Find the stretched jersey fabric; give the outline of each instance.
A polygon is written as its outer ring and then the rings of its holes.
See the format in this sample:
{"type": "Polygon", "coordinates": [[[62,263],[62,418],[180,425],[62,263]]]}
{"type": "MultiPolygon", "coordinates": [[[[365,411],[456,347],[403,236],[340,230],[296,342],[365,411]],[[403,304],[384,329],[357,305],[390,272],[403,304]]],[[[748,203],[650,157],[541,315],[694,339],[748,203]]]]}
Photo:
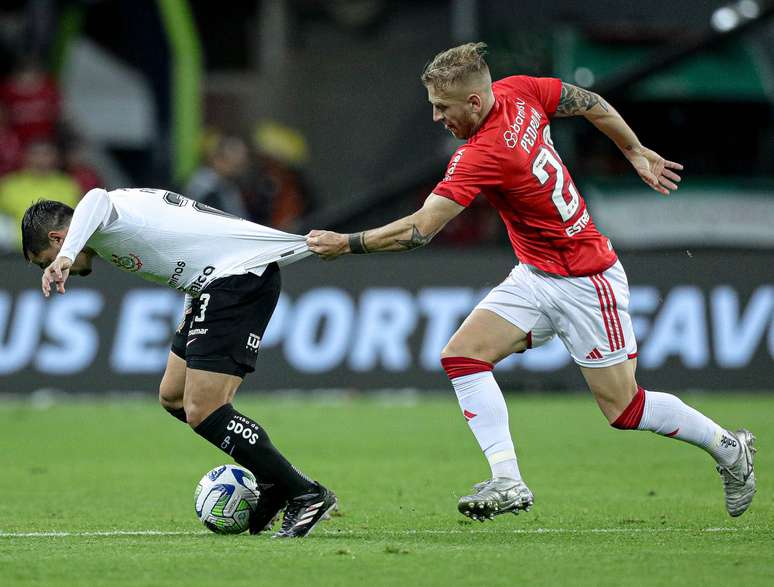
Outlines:
{"type": "Polygon", "coordinates": [[[513,249],[520,262],[559,276],[582,276],[600,273],[614,264],[617,258],[610,241],[597,230],[584,201],[554,146],[550,134],[549,118],[556,112],[561,92],[561,80],[553,78],[536,78],[525,76],[513,76],[492,83],[496,103],[483,123],[472,137],[454,153],[443,179],[432,191],[467,207],[480,193],[497,209],[506,226],[513,249]]]}
{"type": "Polygon", "coordinates": [[[269,263],[288,264],[310,255],[304,236],[287,233],[231,216],[172,192],[155,189],[121,189],[108,192],[102,189],[93,189],[86,194],[76,208],[66,237],[59,255],[73,259],[85,247],[91,248],[101,257],[122,269],[154,282],[161,283],[196,297],[200,291],[217,278],[250,272],[260,276],[269,263]]]}

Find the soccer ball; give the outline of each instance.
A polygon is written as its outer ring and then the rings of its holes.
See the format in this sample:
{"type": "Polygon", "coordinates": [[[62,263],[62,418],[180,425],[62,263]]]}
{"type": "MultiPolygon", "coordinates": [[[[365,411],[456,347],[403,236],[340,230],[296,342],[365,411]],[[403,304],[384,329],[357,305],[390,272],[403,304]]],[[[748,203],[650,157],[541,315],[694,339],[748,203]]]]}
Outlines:
{"type": "Polygon", "coordinates": [[[248,528],[250,515],[256,509],[259,497],[259,492],[254,475],[244,468],[234,465],[223,465],[213,469],[203,476],[195,489],[194,498],[196,515],[208,529],[216,533],[223,534],[239,534],[248,528]]]}

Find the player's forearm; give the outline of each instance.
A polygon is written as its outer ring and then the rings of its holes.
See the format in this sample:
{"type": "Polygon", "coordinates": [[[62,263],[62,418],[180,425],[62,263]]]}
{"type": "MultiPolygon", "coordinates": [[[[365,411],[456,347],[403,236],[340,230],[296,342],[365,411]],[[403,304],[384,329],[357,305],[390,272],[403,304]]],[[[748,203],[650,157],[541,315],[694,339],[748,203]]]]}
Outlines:
{"type": "Polygon", "coordinates": [[[428,244],[438,231],[424,224],[417,214],[413,214],[381,227],[348,235],[348,241],[351,252],[357,254],[379,252],[398,252],[411,250],[428,244]]]}
{"type": "Polygon", "coordinates": [[[555,114],[556,117],[583,116],[596,127],[613,141],[626,156],[641,147],[636,135],[613,106],[608,103],[597,93],[562,81],[561,93],[555,114]]]}
{"type": "Polygon", "coordinates": [[[85,246],[89,239],[108,216],[110,209],[110,201],[105,191],[96,189],[88,192],[76,207],[68,229],[68,232],[58,256],[74,260],[77,255],[85,246]]]}
{"type": "Polygon", "coordinates": [[[611,139],[625,155],[642,146],[634,132],[625,121],[615,108],[599,97],[599,103],[584,114],[585,118],[590,122],[599,130],[611,139]]]}

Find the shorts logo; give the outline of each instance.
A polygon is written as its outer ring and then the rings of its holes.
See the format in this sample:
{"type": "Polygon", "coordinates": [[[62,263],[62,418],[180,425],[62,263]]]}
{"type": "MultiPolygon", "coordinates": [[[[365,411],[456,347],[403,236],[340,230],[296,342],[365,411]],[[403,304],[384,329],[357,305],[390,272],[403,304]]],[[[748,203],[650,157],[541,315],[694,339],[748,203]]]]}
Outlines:
{"type": "Polygon", "coordinates": [[[251,350],[254,352],[257,352],[260,346],[261,338],[257,335],[253,333],[250,333],[246,345],[246,349],[251,350]]]}
{"type": "Polygon", "coordinates": [[[604,358],[600,352],[596,347],[586,356],[586,360],[599,360],[604,358]]]}
{"type": "Polygon", "coordinates": [[[111,254],[111,262],[121,269],[130,272],[137,272],[143,265],[140,259],[137,255],[131,253],[125,256],[119,256],[115,254],[111,254]]]}

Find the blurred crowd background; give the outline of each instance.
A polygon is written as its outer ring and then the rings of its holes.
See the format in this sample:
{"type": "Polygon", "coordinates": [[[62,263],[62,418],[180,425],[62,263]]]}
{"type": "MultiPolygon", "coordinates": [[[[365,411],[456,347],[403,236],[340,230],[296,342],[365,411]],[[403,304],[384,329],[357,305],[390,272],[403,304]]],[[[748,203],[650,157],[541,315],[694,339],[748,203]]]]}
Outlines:
{"type": "MultiPolygon", "coordinates": [[[[770,390],[774,372],[774,42],[774,0],[518,0],[238,0],[4,0],[0,6],[0,338],[0,394],[52,388],[73,391],[156,390],[181,309],[181,294],[98,264],[90,278],[73,282],[66,295],[44,300],[39,291],[39,272],[19,256],[19,221],[27,205],[42,197],[75,204],[89,188],[147,187],[168,189],[245,218],[301,234],[314,227],[350,232],[378,226],[415,210],[443,175],[458,142],[433,121],[420,73],[436,52],[469,41],[486,41],[494,78],[518,74],[553,76],[599,93],[620,111],[646,146],[685,166],[681,188],[666,199],[644,186],[612,143],[581,117],[553,121],[552,137],[601,230],[610,237],[627,270],[631,295],[629,305],[639,345],[638,372],[657,389],[770,390]]],[[[481,197],[424,248],[406,255],[352,256],[332,264],[310,259],[283,272],[283,294],[262,343],[260,370],[247,384],[253,389],[386,388],[445,389],[437,356],[475,302],[510,271],[515,261],[497,212],[481,197]]],[[[584,385],[559,339],[498,364],[498,380],[508,390],[583,390],[584,385]]]]}
{"type": "MultiPolygon", "coordinates": [[[[486,40],[495,78],[517,73],[552,76],[598,91],[621,111],[645,144],[686,166],[684,197],[660,216],[633,214],[645,193],[612,144],[583,120],[560,121],[552,129],[559,149],[601,224],[619,246],[668,245],[700,244],[772,246],[772,196],[774,181],[774,25],[770,1],[655,0],[645,3],[602,0],[539,2],[456,0],[245,0],[220,4],[203,0],[5,0],[0,15],[0,249],[13,252],[18,246],[18,219],[35,198],[54,198],[73,204],[91,187],[164,187],[257,222],[296,232],[312,227],[361,228],[415,208],[441,176],[455,142],[431,122],[431,112],[418,77],[424,65],[437,51],[468,40],[486,40]],[[597,210],[592,201],[616,201],[597,210]]],[[[438,242],[450,245],[505,243],[507,238],[494,212],[482,200],[439,235],[438,242]]]]}

